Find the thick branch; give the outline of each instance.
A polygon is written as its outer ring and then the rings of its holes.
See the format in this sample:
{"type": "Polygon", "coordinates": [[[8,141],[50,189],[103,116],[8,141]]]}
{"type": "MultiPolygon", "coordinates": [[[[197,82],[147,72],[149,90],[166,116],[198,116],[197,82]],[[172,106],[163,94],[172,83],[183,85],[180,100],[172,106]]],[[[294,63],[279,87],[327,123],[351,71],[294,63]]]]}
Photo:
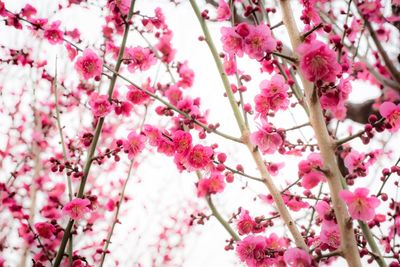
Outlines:
{"type": "MultiPolygon", "coordinates": [[[[299,74],[305,90],[306,98],[310,111],[310,122],[314,130],[325,166],[325,168],[330,171],[327,173],[328,183],[330,188],[332,201],[340,231],[341,237],[341,249],[349,266],[361,266],[359,253],[354,235],[352,224],[344,202],[339,198],[339,193],[342,189],[341,182],[342,176],[336,162],[335,155],[333,148],[333,142],[328,132],[318,97],[315,102],[311,100],[314,93],[314,85],[307,80],[300,74],[299,74]]],[[[301,43],[301,37],[294,19],[293,12],[289,0],[280,0],[281,9],[284,23],[287,29],[294,52],[297,48],[301,43]]]]}

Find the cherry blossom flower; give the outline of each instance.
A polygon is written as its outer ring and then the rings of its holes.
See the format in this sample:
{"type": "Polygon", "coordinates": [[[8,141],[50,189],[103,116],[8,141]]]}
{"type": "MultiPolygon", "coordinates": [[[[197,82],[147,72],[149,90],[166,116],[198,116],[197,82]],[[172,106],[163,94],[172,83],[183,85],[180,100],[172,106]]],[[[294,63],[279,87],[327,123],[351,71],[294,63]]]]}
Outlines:
{"type": "Polygon", "coordinates": [[[310,207],[308,206],[310,205],[306,202],[302,201],[300,197],[296,196],[286,195],[288,194],[283,194],[282,197],[286,206],[291,210],[296,212],[301,210],[302,209],[310,207]]]}
{"type": "Polygon", "coordinates": [[[256,26],[251,26],[249,33],[244,40],[244,51],[250,58],[255,59],[261,59],[265,53],[269,53],[275,50],[277,44],[276,40],[272,37],[271,32],[268,26],[263,24],[256,26]]]}
{"type": "Polygon", "coordinates": [[[178,72],[180,79],[177,84],[180,87],[186,89],[184,88],[188,88],[192,86],[194,81],[194,74],[193,70],[188,67],[188,63],[186,60],[185,62],[178,64],[178,72]]]}
{"type": "Polygon", "coordinates": [[[284,257],[285,263],[289,265],[287,266],[298,267],[308,267],[312,266],[311,263],[311,258],[307,252],[301,249],[297,248],[290,248],[284,253],[284,257]]]}
{"type": "Polygon", "coordinates": [[[323,164],[322,159],[319,153],[311,153],[307,158],[307,160],[304,160],[300,161],[298,166],[299,170],[299,175],[302,179],[301,184],[303,187],[307,189],[311,189],[318,185],[321,181],[325,181],[325,176],[321,170],[323,168],[323,164]]]}
{"type": "Polygon", "coordinates": [[[172,33],[173,32],[169,31],[165,33],[164,33],[160,39],[159,38],[159,42],[156,46],[157,49],[162,53],[162,57],[161,60],[166,63],[171,63],[175,55],[176,51],[176,50],[172,48],[171,42],[172,38],[172,33]]]}
{"type": "Polygon", "coordinates": [[[400,127],[400,104],[396,105],[394,103],[390,102],[386,102],[382,103],[379,108],[379,110],[380,114],[384,117],[391,127],[389,130],[391,132],[396,132],[400,127]]]}
{"type": "Polygon", "coordinates": [[[237,242],[237,246],[236,251],[241,261],[246,263],[250,267],[262,266],[261,265],[266,257],[265,252],[266,246],[266,242],[265,237],[259,236],[255,236],[251,235],[246,237],[242,240],[237,242]]]}
{"type": "Polygon", "coordinates": [[[243,235],[251,233],[256,226],[256,222],[254,221],[252,217],[250,217],[249,212],[246,210],[242,210],[240,214],[240,216],[236,224],[238,230],[238,234],[243,235]]]}
{"type": "Polygon", "coordinates": [[[366,188],[356,188],[354,193],[348,190],[342,190],[339,194],[346,204],[347,204],[349,212],[352,218],[365,221],[368,221],[374,218],[375,214],[375,208],[379,206],[380,202],[378,198],[374,197],[375,196],[368,197],[369,190],[366,188]]]}
{"type": "Polygon", "coordinates": [[[230,56],[228,55],[224,57],[223,66],[224,64],[224,69],[227,75],[232,75],[236,74],[237,68],[236,62],[233,56],[230,56]]]}
{"type": "Polygon", "coordinates": [[[137,156],[140,152],[142,152],[145,146],[146,137],[133,131],[129,134],[127,139],[123,143],[124,152],[128,154],[128,158],[131,160],[137,156]]]}
{"type": "Polygon", "coordinates": [[[108,97],[107,95],[100,95],[96,92],[94,92],[90,95],[89,100],[89,104],[93,113],[94,117],[103,117],[107,115],[112,109],[111,103],[109,102],[108,97]]]}
{"type": "Polygon", "coordinates": [[[301,70],[307,79],[312,82],[321,81],[329,83],[335,81],[338,74],[340,74],[341,66],[337,62],[335,53],[325,44],[317,40],[313,40],[309,42],[301,44],[298,48],[298,52],[300,57],[300,64],[301,70]]]}
{"type": "Polygon", "coordinates": [[[253,144],[258,146],[258,147],[263,154],[272,154],[276,152],[283,143],[283,140],[282,136],[273,129],[271,124],[265,122],[261,129],[255,132],[250,135],[250,138],[253,144]]]}
{"type": "Polygon", "coordinates": [[[261,94],[256,95],[255,100],[255,107],[256,111],[265,116],[271,109],[273,111],[284,110],[288,107],[289,101],[287,92],[289,87],[286,83],[284,77],[281,75],[277,74],[272,76],[270,80],[265,80],[260,83],[261,94]]]}
{"type": "Polygon", "coordinates": [[[108,6],[110,9],[110,10],[114,11],[118,10],[121,14],[126,15],[128,14],[131,4],[131,0],[109,0],[108,2],[108,6]]]}
{"type": "Polygon", "coordinates": [[[364,163],[365,155],[364,153],[360,153],[355,150],[350,151],[344,159],[345,168],[346,167],[350,173],[357,172],[355,171],[365,173],[367,172],[367,169],[364,163]]]}
{"type": "Polygon", "coordinates": [[[223,50],[227,53],[231,55],[235,54],[240,57],[243,56],[243,40],[241,36],[235,31],[235,28],[231,27],[223,27],[221,28],[221,32],[222,36],[221,39],[223,46],[223,50]]]}
{"type": "Polygon", "coordinates": [[[153,65],[156,63],[156,59],[153,54],[153,53],[149,48],[145,48],[138,46],[136,47],[130,47],[125,49],[125,56],[128,63],[128,71],[133,72],[137,69],[143,71],[147,70],[153,65]]]}
{"type": "Polygon", "coordinates": [[[211,164],[211,158],[213,154],[213,149],[209,147],[198,144],[197,144],[189,151],[186,158],[188,166],[193,169],[196,170],[202,169],[206,167],[210,162],[211,164]]]}
{"type": "Polygon", "coordinates": [[[44,36],[49,42],[51,44],[58,44],[63,42],[63,33],[59,28],[61,21],[55,21],[49,26],[45,27],[44,36]]]}
{"type": "Polygon", "coordinates": [[[51,224],[46,222],[38,222],[40,223],[35,223],[34,226],[39,236],[47,239],[51,238],[55,233],[56,232],[56,228],[51,224]]]}
{"type": "Polygon", "coordinates": [[[83,218],[85,214],[89,212],[91,210],[87,207],[91,204],[90,200],[86,199],[79,198],[75,198],[64,206],[62,210],[63,214],[67,215],[68,216],[73,220],[79,220],[83,218]]]}
{"type": "Polygon", "coordinates": [[[148,94],[147,94],[143,91],[132,85],[130,86],[129,87],[129,91],[128,91],[126,96],[127,100],[128,100],[134,104],[141,104],[145,102],[150,98],[148,94]]]}
{"type": "Polygon", "coordinates": [[[320,235],[319,237],[321,242],[322,242],[327,245],[331,249],[335,249],[339,248],[341,243],[340,238],[340,233],[339,226],[332,220],[323,220],[322,222],[320,235]]]}
{"type": "Polygon", "coordinates": [[[219,3],[217,10],[217,20],[220,21],[228,20],[229,19],[231,15],[231,11],[229,6],[226,2],[225,0],[220,0],[219,3]]]}
{"type": "Polygon", "coordinates": [[[182,94],[183,96],[182,90],[179,89],[176,85],[172,85],[165,93],[166,97],[167,97],[171,104],[176,105],[182,98],[182,94]]]}
{"type": "Polygon", "coordinates": [[[334,117],[340,120],[344,120],[346,116],[347,109],[345,104],[352,89],[349,79],[341,79],[339,85],[335,87],[330,88],[321,92],[322,94],[320,98],[320,101],[322,108],[326,109],[331,111],[334,117]]]}
{"type": "Polygon", "coordinates": [[[181,154],[185,154],[191,149],[192,141],[192,137],[190,133],[180,130],[173,132],[173,139],[174,147],[177,153],[181,154]]]}
{"type": "Polygon", "coordinates": [[[101,75],[102,71],[103,62],[102,61],[93,50],[89,49],[87,49],[83,51],[83,56],[79,57],[75,65],[75,68],[81,76],[85,79],[89,79],[94,77],[98,77],[101,75]]]}
{"type": "Polygon", "coordinates": [[[197,196],[199,197],[203,197],[207,195],[214,194],[218,193],[223,191],[224,187],[225,187],[224,176],[219,173],[215,172],[216,173],[212,173],[210,177],[205,179],[200,179],[197,185],[197,196]]]}

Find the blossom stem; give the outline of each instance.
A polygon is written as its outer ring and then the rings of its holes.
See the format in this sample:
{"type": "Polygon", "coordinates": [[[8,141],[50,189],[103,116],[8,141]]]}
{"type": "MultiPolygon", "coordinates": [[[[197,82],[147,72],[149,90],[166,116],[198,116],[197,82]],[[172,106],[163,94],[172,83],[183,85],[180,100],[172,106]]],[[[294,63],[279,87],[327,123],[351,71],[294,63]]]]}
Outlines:
{"type": "MultiPolygon", "coordinates": [[[[232,228],[228,222],[224,219],[215,206],[210,195],[206,195],[208,196],[205,196],[205,199],[212,213],[212,214],[225,229],[231,236],[234,239],[232,240],[238,241],[241,239],[240,238],[237,234],[232,228]]],[[[200,172],[201,171],[196,171],[197,178],[200,180],[201,178],[202,180],[202,176],[200,172]]]]}
{"type": "Polygon", "coordinates": [[[116,209],[113,222],[109,233],[108,234],[102,253],[101,261],[99,266],[102,267],[104,263],[106,255],[108,254],[108,249],[109,245],[111,242],[111,238],[113,234],[115,227],[118,222],[119,211],[125,196],[125,190],[131,175],[131,171],[134,163],[134,161],[132,160],[129,167],[127,177],[124,184],[120,194],[120,198],[118,203],[116,209]]]}
{"type": "Polygon", "coordinates": [[[387,267],[387,265],[381,253],[379,248],[376,243],[371,231],[366,223],[360,220],[358,220],[358,223],[360,227],[367,242],[375,256],[374,256],[376,261],[380,267],[387,267]]]}
{"type": "Polygon", "coordinates": [[[310,123],[308,122],[306,123],[305,123],[289,128],[285,129],[285,133],[286,132],[294,130],[308,126],[310,126],[310,123]]]}
{"type": "Polygon", "coordinates": [[[250,133],[245,123],[231,89],[227,76],[225,72],[217,50],[212,40],[211,35],[198,7],[195,0],[190,0],[190,3],[197,17],[203,31],[206,42],[214,59],[224,86],[225,91],[230,103],[233,112],[242,135],[242,141],[248,148],[255,162],[264,181],[264,183],[267,187],[273,198],[280,215],[290,231],[297,246],[308,252],[309,249],[296,226],[287,208],[279,191],[273,182],[271,177],[267,170],[263,159],[259,150],[254,147],[250,140],[250,133]]]}
{"type": "MultiPolygon", "coordinates": [[[[347,211],[346,205],[339,196],[339,193],[342,189],[341,180],[343,178],[336,162],[336,158],[334,150],[333,142],[328,132],[320,103],[318,98],[313,97],[314,93],[314,86],[299,73],[301,79],[304,87],[310,113],[310,122],[314,130],[325,166],[329,171],[327,174],[327,178],[330,189],[333,206],[336,216],[341,236],[341,248],[348,265],[356,267],[361,265],[360,257],[351,222],[351,219],[347,211]]],[[[293,14],[290,1],[288,0],[280,0],[280,4],[284,23],[288,32],[294,52],[301,43],[302,43],[301,36],[298,30],[293,14]]]]}
{"type": "Polygon", "coordinates": [[[362,13],[358,7],[358,1],[355,1],[356,6],[359,13],[362,18],[363,18],[365,25],[369,32],[374,43],[386,66],[394,80],[396,80],[399,85],[400,83],[400,73],[396,68],[386,52],[379,39],[369,20],[364,17],[362,13]]]}
{"type": "MultiPolygon", "coordinates": [[[[82,178],[77,196],[78,198],[82,198],[84,194],[84,190],[91,166],[93,161],[92,159],[96,149],[104,122],[104,117],[99,119],[94,135],[90,148],[88,152],[86,163],[84,169],[82,178]]],[[[62,239],[60,245],[53,267],[58,267],[60,264],[64,255],[65,248],[70,235],[71,235],[71,231],[74,224],[74,220],[69,220],[62,239]]],[[[119,52],[117,62],[115,68],[115,72],[118,73],[121,66],[124,53],[129,33],[130,23],[125,23],[125,28],[124,33],[119,52]]],[[[116,82],[118,75],[114,74],[110,82],[108,93],[109,100],[111,100],[112,95],[116,82]]],[[[130,8],[128,15],[128,22],[132,18],[134,6],[136,0],[132,0],[130,8]]]]}
{"type": "Polygon", "coordinates": [[[298,61],[298,59],[294,57],[281,53],[277,52],[272,52],[273,55],[283,58],[290,61],[294,63],[297,63],[298,61]]]}
{"type": "Polygon", "coordinates": [[[206,196],[205,198],[211,210],[213,215],[220,223],[226,230],[236,242],[240,240],[240,238],[237,234],[231,227],[228,222],[223,219],[221,215],[216,208],[210,196],[206,196]]]}
{"type": "MultiPolygon", "coordinates": [[[[62,127],[61,125],[60,112],[58,104],[58,89],[57,82],[58,84],[57,76],[58,78],[57,71],[57,59],[56,57],[55,70],[55,74],[53,83],[55,104],[56,118],[57,125],[59,132],[62,149],[63,157],[65,162],[69,161],[68,160],[67,154],[64,137],[62,127]]],[[[72,188],[72,184],[71,180],[69,176],[67,176],[67,184],[69,200],[72,200],[73,193],[72,188]]]]}
{"type": "MultiPolygon", "coordinates": [[[[382,193],[382,191],[385,185],[389,179],[393,172],[391,172],[385,179],[382,184],[376,195],[378,198],[382,193]]],[[[394,166],[398,166],[400,162],[400,157],[396,162],[394,166]]]]}
{"type": "Polygon", "coordinates": [[[323,27],[323,25],[324,24],[320,23],[314,27],[302,35],[300,36],[302,37],[300,37],[303,42],[309,35],[310,35],[315,31],[323,27]]]}
{"type": "MultiPolygon", "coordinates": [[[[234,173],[250,179],[260,182],[264,182],[264,180],[260,178],[247,174],[243,172],[240,172],[224,164],[224,167],[228,170],[234,173]]],[[[214,163],[219,164],[223,164],[219,162],[214,160],[214,163]]]]}
{"type": "MultiPolygon", "coordinates": [[[[338,63],[340,64],[342,53],[342,49],[344,42],[347,31],[346,27],[345,29],[344,27],[343,33],[341,39],[341,46],[339,46],[337,58],[338,63]]],[[[347,26],[348,21],[351,7],[351,4],[352,0],[349,0],[346,14],[345,25],[347,26]]],[[[361,37],[360,38],[361,40],[361,37]]]]}
{"type": "Polygon", "coordinates": [[[194,119],[188,114],[179,109],[162,98],[136,84],[127,78],[123,75],[117,73],[109,67],[105,65],[105,68],[109,70],[128,83],[135,86],[138,90],[142,91],[152,98],[160,102],[164,105],[182,115],[186,118],[191,120],[197,125],[201,127],[207,131],[207,132],[214,133],[227,139],[235,142],[242,143],[242,140],[236,137],[227,134],[220,131],[216,129],[211,129],[206,125],[197,120],[194,119]]]}

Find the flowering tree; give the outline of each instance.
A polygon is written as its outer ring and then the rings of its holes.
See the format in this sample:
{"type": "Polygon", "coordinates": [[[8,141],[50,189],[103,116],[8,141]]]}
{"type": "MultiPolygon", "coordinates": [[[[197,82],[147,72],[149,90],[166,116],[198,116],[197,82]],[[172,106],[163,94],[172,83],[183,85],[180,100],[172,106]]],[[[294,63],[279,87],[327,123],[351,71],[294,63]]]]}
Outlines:
{"type": "MultiPolygon", "coordinates": [[[[4,41],[1,46],[1,96],[0,181],[0,266],[181,266],[185,259],[184,247],[195,239],[188,237],[196,231],[214,231],[204,227],[214,221],[221,224],[211,228],[223,229],[226,243],[219,252],[247,266],[315,266],[333,263],[363,266],[368,263],[380,266],[400,266],[400,220],[398,192],[400,169],[397,149],[400,124],[400,83],[399,60],[400,2],[395,0],[300,1],[278,0],[212,0],[202,1],[68,0],[50,1],[48,5],[2,0],[0,4],[4,41]],[[172,206],[164,216],[155,244],[148,247],[150,253],[138,258],[124,254],[123,247],[112,246],[117,229],[140,215],[140,209],[122,209],[140,194],[128,190],[154,178],[141,169],[143,165],[156,162],[161,158],[169,161],[168,167],[188,177],[189,197],[172,206]],[[209,65],[191,69],[192,59],[179,57],[184,46],[173,37],[178,34],[167,22],[190,23],[194,22],[197,39],[189,39],[202,50],[190,49],[191,55],[212,60],[209,65]],[[184,10],[188,17],[167,16],[163,9],[184,10]],[[87,16],[88,29],[83,29],[86,23],[73,23],[80,15],[87,16]],[[213,75],[217,77],[212,86],[206,80],[213,75]],[[224,197],[233,203],[223,205],[224,197]],[[355,104],[357,97],[365,101],[355,104]],[[193,87],[201,87],[202,94],[193,87]]],[[[126,241],[135,237],[129,229],[123,229],[126,241]]],[[[151,189],[144,188],[147,203],[151,203],[151,189]]],[[[156,170],[157,176],[163,176],[167,170],[156,170]]],[[[178,194],[179,188],[173,188],[172,198],[178,194]]]]}

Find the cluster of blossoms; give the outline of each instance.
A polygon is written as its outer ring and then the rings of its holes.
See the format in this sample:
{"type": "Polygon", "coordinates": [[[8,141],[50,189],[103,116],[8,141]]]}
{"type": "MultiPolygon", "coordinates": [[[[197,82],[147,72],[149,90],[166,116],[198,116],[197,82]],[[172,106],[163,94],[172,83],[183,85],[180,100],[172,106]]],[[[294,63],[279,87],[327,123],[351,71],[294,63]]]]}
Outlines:
{"type": "Polygon", "coordinates": [[[221,30],[222,35],[221,40],[223,44],[223,48],[226,53],[230,55],[236,55],[240,57],[245,53],[252,59],[261,59],[268,53],[273,52],[276,48],[277,44],[276,40],[272,37],[270,29],[267,25],[259,25],[255,26],[245,23],[241,23],[234,27],[222,27],[221,30]]]}
{"type": "Polygon", "coordinates": [[[296,248],[288,248],[288,244],[287,240],[278,237],[274,234],[272,234],[268,237],[257,235],[251,235],[238,242],[236,251],[241,261],[246,263],[250,267],[273,266],[290,266],[294,267],[305,266],[312,266],[312,260],[308,254],[308,253],[303,250],[296,248]]]}
{"type": "MultiPolygon", "coordinates": [[[[194,183],[197,197],[206,199],[214,216],[227,228],[232,237],[225,248],[236,251],[239,260],[250,267],[273,266],[316,266],[322,263],[330,264],[338,256],[348,257],[341,247],[346,247],[354,236],[355,256],[368,257],[368,262],[391,259],[391,267],[400,266],[399,245],[395,242],[400,233],[400,203],[385,185],[392,182],[397,189],[400,183],[388,179],[400,174],[399,162],[382,170],[381,186],[377,193],[357,184],[359,178],[368,176],[381,155],[392,156],[382,149],[362,153],[345,143],[358,137],[366,144],[374,137],[381,143],[380,136],[397,133],[400,128],[399,74],[382,51],[372,51],[372,63],[358,56],[361,42],[371,36],[377,48],[392,38],[392,32],[384,23],[398,23],[398,17],[386,17],[382,14],[383,6],[380,1],[349,1],[348,11],[334,12],[335,1],[301,0],[302,10],[300,19],[304,24],[304,33],[299,40],[299,47],[286,56],[288,48],[274,38],[271,30],[281,25],[269,26],[275,19],[276,7],[264,7],[262,1],[223,0],[213,1],[216,11],[216,20],[209,21],[207,9],[198,15],[203,24],[232,21],[239,23],[221,27],[222,53],[213,56],[222,61],[226,74],[235,76],[237,84],[225,85],[227,92],[232,91],[233,99],[229,99],[245,122],[240,128],[243,137],[234,137],[216,130],[221,125],[208,123],[208,111],[203,113],[200,99],[185,94],[194,84],[195,74],[187,60],[178,61],[172,44],[173,32],[167,25],[161,8],[155,8],[153,17],[131,9],[132,0],[108,0],[101,13],[104,23],[101,29],[103,45],[89,44],[91,48],[83,49],[86,42],[78,29],[66,30],[62,22],[38,17],[39,12],[28,3],[15,14],[0,0],[0,14],[6,26],[17,30],[28,29],[34,38],[44,39],[53,47],[61,47],[73,64],[78,75],[56,78],[47,69],[47,60],[35,59],[32,46],[15,49],[2,46],[1,65],[37,70],[37,84],[49,85],[48,96],[56,93],[56,102],[35,99],[28,107],[34,111],[32,123],[22,107],[28,90],[24,88],[13,91],[10,98],[16,98],[15,109],[2,108],[13,123],[2,135],[8,139],[0,148],[0,168],[14,162],[16,166],[7,182],[0,182],[0,216],[13,217],[13,222],[0,222],[1,227],[15,229],[24,244],[23,255],[31,253],[34,267],[41,267],[60,259],[61,265],[79,267],[97,265],[110,251],[108,247],[114,228],[120,221],[118,215],[121,203],[131,198],[123,194],[128,181],[114,180],[118,162],[130,163],[135,171],[145,153],[157,152],[172,158],[178,171],[195,173],[199,176],[194,183]],[[249,211],[242,208],[227,222],[210,203],[221,196],[228,184],[234,182],[234,173],[267,185],[271,194],[257,196],[272,209],[272,217],[252,217],[249,211]],[[382,89],[382,95],[375,99],[364,119],[364,129],[340,141],[331,123],[353,118],[346,111],[355,80],[363,80],[382,89]],[[261,179],[245,173],[241,161],[234,170],[225,165],[227,156],[216,143],[207,143],[209,134],[219,135],[248,146],[262,175],[261,179]],[[310,120],[306,125],[314,130],[318,144],[312,145],[300,139],[293,145],[288,131],[275,127],[271,119],[282,111],[293,112],[303,106],[310,120]],[[264,161],[262,154],[272,158],[275,153],[302,158],[298,165],[298,180],[279,191],[279,177],[270,178],[265,172],[275,176],[283,165],[264,161]],[[238,70],[238,63],[247,59],[272,76],[262,80],[251,104],[245,102],[251,91],[246,85],[254,76],[238,70]],[[85,107],[93,117],[90,123],[83,122],[64,131],[59,116],[68,113],[81,115],[85,107]],[[273,233],[276,220],[281,220],[299,232],[301,246],[292,231],[293,239],[273,233]],[[108,218],[107,212],[115,212],[110,229],[104,230],[108,239],[100,238],[96,222],[108,218]],[[115,40],[127,37],[129,33],[138,33],[147,41],[146,36],[151,37],[146,48],[127,38],[119,45],[115,40]],[[342,33],[325,21],[346,14],[346,22],[342,33]],[[347,186],[328,190],[326,184],[343,179],[347,186]],[[94,241],[83,247],[74,242],[76,236],[83,237],[94,241]],[[69,258],[61,247],[65,240],[74,246],[69,258]],[[148,112],[158,114],[159,124],[145,121],[148,112]],[[294,223],[282,211],[304,216],[294,223]],[[158,76],[163,67],[172,79],[167,82],[158,76]],[[366,228],[378,244],[376,250],[364,232],[366,228]],[[145,76],[158,63],[157,78],[145,76]],[[328,154],[337,158],[325,165],[322,156],[328,154]],[[254,131],[251,119],[260,120],[262,124],[254,131]],[[348,228],[352,220],[359,220],[361,227],[348,228]],[[105,95],[103,88],[106,78],[111,86],[105,95]],[[62,93],[57,94],[54,84],[62,84],[62,93]],[[298,102],[290,104],[291,95],[298,97],[298,102]],[[369,23],[379,24],[378,31],[373,28],[369,23]],[[118,140],[120,132],[130,132],[118,140]],[[86,163],[83,158],[86,152],[90,156],[86,163]],[[68,183],[59,182],[65,175],[68,183]],[[339,201],[347,210],[338,208],[339,201]],[[360,16],[353,12],[352,8],[359,10],[360,16]],[[105,173],[110,179],[100,179],[105,173]],[[378,208],[387,208],[387,212],[381,212],[378,208]],[[162,105],[152,107],[159,100],[162,105]],[[343,228],[350,230],[343,236],[343,228]]],[[[153,265],[173,265],[172,238],[189,234],[189,212],[197,212],[197,208],[183,214],[183,219],[176,214],[169,217],[175,226],[182,222],[182,229],[163,225],[152,261],[153,265]]],[[[68,0],[58,6],[59,10],[70,7],[91,8],[90,0],[68,0]]],[[[4,236],[0,232],[0,252],[13,250],[4,236]]],[[[198,213],[202,224],[213,216],[198,213]]],[[[185,238],[179,238],[177,247],[182,249],[185,238]]],[[[394,8],[400,6],[399,1],[391,1],[394,8]]],[[[7,265],[0,255],[0,267],[7,265]]],[[[209,46],[214,40],[206,39],[209,46]]]]}
{"type": "Polygon", "coordinates": [[[284,110],[288,108],[289,102],[288,95],[287,90],[288,92],[289,87],[286,83],[284,77],[278,74],[273,76],[272,76],[270,80],[266,80],[260,83],[261,94],[257,94],[254,100],[255,104],[255,109],[261,116],[265,116],[271,111],[275,112],[279,110],[284,110]]]}
{"type": "Polygon", "coordinates": [[[321,157],[319,153],[312,153],[306,158],[308,159],[300,161],[298,167],[299,171],[299,175],[302,179],[301,182],[301,186],[305,188],[306,189],[311,189],[315,187],[321,182],[325,181],[325,176],[323,172],[323,162],[321,157]]]}

